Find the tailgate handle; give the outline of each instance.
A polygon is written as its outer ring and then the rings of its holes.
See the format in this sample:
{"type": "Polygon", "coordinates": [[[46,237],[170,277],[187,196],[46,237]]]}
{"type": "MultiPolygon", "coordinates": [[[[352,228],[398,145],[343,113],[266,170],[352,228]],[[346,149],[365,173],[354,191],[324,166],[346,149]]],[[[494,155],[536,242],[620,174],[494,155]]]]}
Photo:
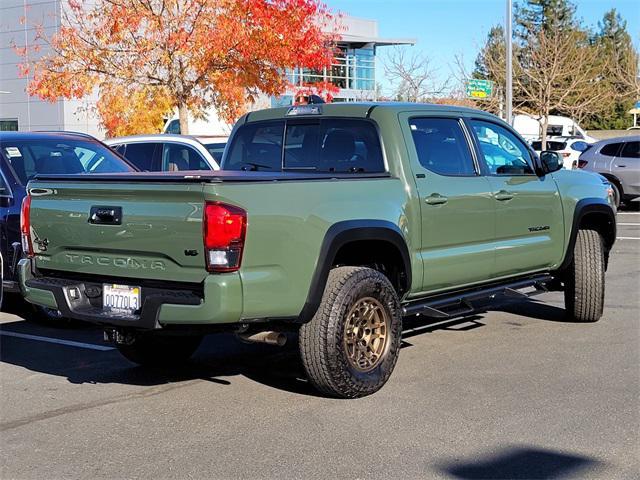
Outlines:
{"type": "Polygon", "coordinates": [[[104,206],[94,206],[90,208],[89,223],[104,225],[121,225],[122,217],[122,207],[104,206]]]}

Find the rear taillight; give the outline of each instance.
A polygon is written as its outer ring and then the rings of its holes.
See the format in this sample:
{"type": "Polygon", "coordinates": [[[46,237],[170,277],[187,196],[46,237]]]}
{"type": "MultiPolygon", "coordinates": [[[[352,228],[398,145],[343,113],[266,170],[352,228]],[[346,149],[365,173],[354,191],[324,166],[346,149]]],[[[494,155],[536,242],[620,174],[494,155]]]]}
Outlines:
{"type": "Polygon", "coordinates": [[[588,163],[588,161],[584,160],[578,160],[578,168],[581,169],[586,167],[588,163]]]}
{"type": "Polygon", "coordinates": [[[204,207],[203,230],[205,253],[207,270],[211,272],[230,272],[238,270],[240,267],[246,232],[247,220],[246,212],[238,207],[218,202],[207,202],[204,207]]]}
{"type": "Polygon", "coordinates": [[[21,215],[20,222],[21,236],[22,248],[25,255],[29,257],[33,257],[34,253],[31,235],[30,214],[31,196],[26,196],[23,200],[21,207],[21,215]]]}

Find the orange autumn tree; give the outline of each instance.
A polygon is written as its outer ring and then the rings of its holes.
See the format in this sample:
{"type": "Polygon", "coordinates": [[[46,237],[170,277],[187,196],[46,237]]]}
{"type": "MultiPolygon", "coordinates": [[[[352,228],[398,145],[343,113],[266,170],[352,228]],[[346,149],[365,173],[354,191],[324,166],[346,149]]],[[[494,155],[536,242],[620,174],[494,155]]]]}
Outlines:
{"type": "MultiPolygon", "coordinates": [[[[199,116],[211,105],[228,121],[233,121],[242,111],[247,102],[252,102],[260,92],[270,95],[280,95],[288,86],[284,70],[297,66],[319,69],[331,65],[334,35],[323,32],[336,21],[325,5],[316,0],[93,0],[87,3],[80,0],[66,0],[60,29],[53,37],[47,38],[42,28],[36,28],[37,38],[49,44],[51,51],[34,62],[23,62],[22,71],[32,77],[27,91],[44,99],[80,98],[97,89],[112,102],[121,92],[156,95],[156,89],[166,93],[170,108],[178,110],[182,133],[188,133],[188,113],[199,116]]],[[[103,101],[103,111],[111,102],[103,101]]],[[[28,51],[20,52],[26,60],[28,51]]]]}
{"type": "Polygon", "coordinates": [[[170,96],[162,88],[143,88],[131,91],[119,88],[101,92],[97,104],[97,110],[103,127],[106,131],[108,137],[117,137],[145,133],[160,133],[165,122],[164,118],[172,109],[170,96]]]}

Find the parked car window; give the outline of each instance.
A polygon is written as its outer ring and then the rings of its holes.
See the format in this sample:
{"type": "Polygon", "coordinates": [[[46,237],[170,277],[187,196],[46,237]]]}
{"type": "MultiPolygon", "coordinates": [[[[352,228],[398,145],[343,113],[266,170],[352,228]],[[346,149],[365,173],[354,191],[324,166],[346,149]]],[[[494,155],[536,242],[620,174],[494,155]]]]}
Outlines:
{"type": "Polygon", "coordinates": [[[433,172],[443,175],[463,176],[476,174],[469,146],[458,119],[448,118],[413,118],[409,122],[416,151],[421,165],[433,172]]]}
{"type": "Polygon", "coordinates": [[[487,166],[491,174],[498,175],[526,175],[534,173],[530,152],[526,144],[516,137],[512,132],[501,126],[493,123],[480,120],[472,120],[471,123],[473,129],[478,138],[480,150],[487,166]]]}
{"type": "Polygon", "coordinates": [[[371,122],[357,120],[329,119],[318,122],[288,122],[286,131],[284,161],[284,168],[290,170],[300,169],[324,172],[359,172],[372,173],[384,171],[384,162],[380,145],[375,127],[371,122]]]}
{"type": "MultiPolygon", "coordinates": [[[[385,171],[383,156],[376,128],[373,124],[367,121],[358,120],[328,119],[321,121],[318,138],[318,155],[316,161],[311,151],[308,159],[300,166],[304,168],[313,167],[318,171],[327,172],[350,172],[377,173],[385,171]]],[[[303,152],[307,152],[312,148],[314,136],[310,136],[311,141],[305,142],[303,152]]]]}
{"type": "Polygon", "coordinates": [[[0,143],[0,150],[22,185],[38,174],[107,173],[133,171],[132,167],[121,159],[108,148],[97,142],[92,142],[67,138],[57,139],[27,140],[7,141],[0,143]]]}
{"type": "Polygon", "coordinates": [[[154,166],[154,156],[155,150],[159,143],[131,143],[126,146],[125,157],[138,168],[143,171],[153,171],[157,169],[154,166]]]}
{"type": "Polygon", "coordinates": [[[613,157],[617,155],[622,143],[612,143],[606,145],[601,148],[600,153],[601,155],[613,157]]]}
{"type": "Polygon", "coordinates": [[[626,142],[620,154],[621,157],[628,158],[640,158],[640,142],[636,141],[626,142]]]}
{"type": "Polygon", "coordinates": [[[163,143],[162,162],[162,171],[204,170],[211,170],[211,168],[199,152],[187,145],[175,143],[163,143]]]}
{"type": "MultiPolygon", "coordinates": [[[[552,141],[547,140],[546,145],[546,151],[557,151],[564,150],[567,146],[566,142],[552,141]]],[[[535,141],[531,143],[532,148],[537,151],[542,151],[542,141],[535,141]]]]}
{"type": "Polygon", "coordinates": [[[298,124],[290,123],[287,125],[285,142],[284,162],[285,168],[292,169],[316,169],[320,129],[319,121],[314,123],[302,123],[298,124]]]}
{"type": "Polygon", "coordinates": [[[181,132],[180,123],[178,119],[173,119],[175,120],[171,120],[167,126],[165,133],[170,134],[180,134],[181,132]]]}
{"type": "Polygon", "coordinates": [[[0,173],[0,196],[2,197],[6,197],[11,195],[11,191],[4,177],[4,173],[3,175],[1,171],[0,173]]]}
{"type": "Polygon", "coordinates": [[[120,144],[118,145],[111,145],[109,146],[120,154],[120,155],[125,156],[126,148],[127,145],[125,144],[120,144]]]}
{"type": "Polygon", "coordinates": [[[221,162],[226,144],[227,143],[209,143],[204,145],[205,147],[218,164],[219,166],[221,162]]]}
{"type": "Polygon", "coordinates": [[[242,126],[235,134],[227,156],[225,156],[223,169],[234,170],[277,171],[281,169],[282,155],[282,146],[284,130],[284,121],[263,123],[255,123],[242,126]]]}

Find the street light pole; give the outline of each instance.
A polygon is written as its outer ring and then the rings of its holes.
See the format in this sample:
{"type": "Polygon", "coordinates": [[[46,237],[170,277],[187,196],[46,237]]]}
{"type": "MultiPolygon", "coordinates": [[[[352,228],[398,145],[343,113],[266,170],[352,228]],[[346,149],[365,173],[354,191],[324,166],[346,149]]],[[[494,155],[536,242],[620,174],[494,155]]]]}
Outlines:
{"type": "Polygon", "coordinates": [[[511,124],[513,120],[512,115],[512,0],[506,0],[507,5],[505,25],[506,57],[506,110],[505,119],[507,123],[511,124]]]}

